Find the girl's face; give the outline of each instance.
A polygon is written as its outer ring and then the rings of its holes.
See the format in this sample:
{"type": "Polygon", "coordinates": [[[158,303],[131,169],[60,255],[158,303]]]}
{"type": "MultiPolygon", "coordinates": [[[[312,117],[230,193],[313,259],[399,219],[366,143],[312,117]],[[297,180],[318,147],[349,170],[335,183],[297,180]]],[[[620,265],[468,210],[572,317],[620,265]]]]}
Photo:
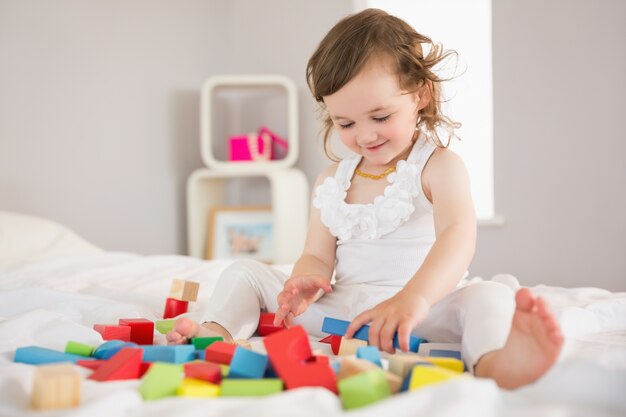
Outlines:
{"type": "Polygon", "coordinates": [[[338,91],[330,95],[323,97],[326,107],[343,144],[354,152],[363,156],[364,162],[369,166],[385,166],[395,163],[395,159],[406,151],[412,143],[415,131],[419,101],[417,94],[407,93],[400,88],[397,76],[383,60],[373,58],[360,72],[338,91]]]}

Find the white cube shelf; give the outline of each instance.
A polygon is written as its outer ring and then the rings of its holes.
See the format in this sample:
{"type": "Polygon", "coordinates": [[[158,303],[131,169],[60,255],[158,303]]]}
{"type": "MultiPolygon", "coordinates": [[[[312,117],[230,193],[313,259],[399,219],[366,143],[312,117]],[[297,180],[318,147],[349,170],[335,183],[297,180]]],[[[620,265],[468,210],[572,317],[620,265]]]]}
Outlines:
{"type": "Polygon", "coordinates": [[[225,183],[231,178],[265,177],[269,180],[273,218],[273,263],[278,264],[294,263],[299,257],[303,249],[307,230],[309,206],[309,189],[308,182],[302,171],[295,169],[266,170],[261,167],[254,168],[249,165],[245,170],[228,172],[208,169],[200,169],[193,172],[187,180],[187,220],[188,252],[191,257],[204,258],[207,241],[208,229],[208,216],[212,208],[225,205],[225,183]]]}
{"type": "MultiPolygon", "coordinates": [[[[294,83],[287,77],[280,75],[221,75],[209,78],[202,86],[201,101],[201,153],[203,161],[207,167],[224,172],[248,172],[251,166],[265,170],[283,169],[291,167],[295,164],[298,154],[298,120],[297,91],[294,83]],[[242,91],[256,87],[278,87],[285,90],[287,101],[287,138],[288,148],[284,158],[266,161],[240,161],[234,162],[216,159],[213,150],[212,123],[214,94],[218,88],[229,88],[242,91]]],[[[233,134],[246,134],[249,132],[233,132],[233,134]]]]}

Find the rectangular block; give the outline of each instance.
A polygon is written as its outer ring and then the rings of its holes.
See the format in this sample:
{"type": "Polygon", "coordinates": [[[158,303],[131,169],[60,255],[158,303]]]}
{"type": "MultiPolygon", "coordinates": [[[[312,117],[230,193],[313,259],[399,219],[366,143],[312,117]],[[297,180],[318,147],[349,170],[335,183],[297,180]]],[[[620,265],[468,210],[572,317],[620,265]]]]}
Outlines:
{"type": "Polygon", "coordinates": [[[119,380],[136,379],[140,378],[143,351],[138,348],[124,348],[96,369],[88,378],[89,379],[102,382],[107,381],[119,380]]]}
{"type": "Polygon", "coordinates": [[[189,362],[195,359],[195,350],[193,345],[145,345],[140,347],[143,351],[144,362],[165,362],[179,364],[189,362]]]}
{"type": "Polygon", "coordinates": [[[94,324],[93,328],[102,335],[103,340],[119,340],[129,342],[131,334],[131,329],[129,326],[125,326],[106,324],[94,324]]]}
{"type": "Polygon", "coordinates": [[[461,376],[462,374],[443,368],[436,366],[424,366],[418,365],[413,368],[409,384],[409,390],[414,390],[424,386],[443,382],[461,376]]]}
{"type": "Polygon", "coordinates": [[[341,340],[338,355],[341,356],[356,355],[357,349],[362,347],[366,347],[368,342],[363,340],[360,340],[355,338],[349,339],[342,337],[341,340]]]}
{"type": "Polygon", "coordinates": [[[187,378],[199,379],[216,384],[219,384],[222,379],[222,370],[219,365],[207,362],[192,362],[184,364],[184,373],[187,378]]]}
{"type": "Polygon", "coordinates": [[[14,362],[36,365],[54,363],[70,362],[75,363],[79,360],[84,360],[88,358],[80,355],[71,354],[35,346],[28,346],[16,349],[14,358],[14,362]]]}
{"type": "Polygon", "coordinates": [[[36,368],[34,372],[32,397],[31,398],[32,406],[38,410],[44,410],[61,409],[75,407],[80,404],[81,390],[81,378],[79,373],[70,364],[56,364],[52,365],[44,365],[36,368]]]}
{"type": "Polygon", "coordinates": [[[183,378],[183,371],[181,366],[172,364],[156,362],[152,364],[144,376],[139,390],[144,400],[152,400],[176,395],[177,390],[181,383],[183,378]]]}
{"type": "Polygon", "coordinates": [[[284,329],[285,327],[284,322],[279,326],[274,326],[273,322],[275,317],[275,313],[262,312],[259,318],[259,322],[257,330],[258,334],[263,337],[267,336],[277,331],[284,329]]]}
{"type": "MultiPolygon", "coordinates": [[[[382,368],[367,360],[356,358],[344,358],[341,362],[339,369],[337,373],[337,377],[341,382],[341,380],[358,374],[375,370],[382,370],[382,368]]],[[[400,391],[403,381],[399,376],[387,371],[383,371],[387,382],[392,393],[396,393],[400,391]]]]}
{"type": "Polygon", "coordinates": [[[188,302],[179,300],[172,298],[167,298],[166,300],[163,317],[164,319],[168,319],[176,317],[182,314],[187,313],[188,309],[188,302]]]}
{"type": "Polygon", "coordinates": [[[267,355],[249,350],[242,347],[237,347],[231,361],[230,365],[229,378],[240,378],[259,379],[263,378],[267,368],[268,363],[268,359],[267,355]]]}
{"type": "Polygon", "coordinates": [[[154,329],[155,325],[152,321],[142,318],[127,318],[123,319],[119,319],[119,325],[125,325],[131,327],[130,341],[136,343],[140,345],[152,345],[154,337],[154,329]]]}
{"type": "Polygon", "coordinates": [[[268,378],[264,379],[226,379],[222,381],[221,388],[221,396],[240,396],[244,397],[251,396],[263,396],[281,392],[283,389],[283,382],[279,379],[273,379],[268,378]]]}
{"type": "Polygon", "coordinates": [[[205,360],[211,362],[220,364],[229,365],[232,360],[234,354],[237,347],[236,345],[224,342],[218,341],[208,346],[205,351],[205,360]]]}
{"type": "Polygon", "coordinates": [[[462,360],[461,355],[461,344],[453,343],[422,343],[419,348],[418,354],[422,356],[454,357],[462,360]]]}
{"type": "Polygon", "coordinates": [[[391,396],[391,391],[385,377],[384,371],[378,367],[377,369],[357,374],[339,381],[338,386],[339,393],[344,409],[349,410],[366,406],[391,396]]]}
{"type": "MultiPolygon", "coordinates": [[[[322,331],[333,335],[344,336],[350,322],[342,320],[326,317],[323,322],[322,331]]],[[[409,342],[409,350],[412,352],[417,352],[421,343],[425,343],[427,340],[411,335],[409,342]]],[[[353,338],[356,339],[367,341],[369,340],[369,325],[364,325],[354,334],[353,338]]],[[[393,343],[394,347],[399,349],[400,346],[397,334],[394,336],[393,343]]]]}
{"type": "Polygon", "coordinates": [[[199,288],[199,283],[197,282],[174,278],[172,282],[170,289],[169,298],[177,299],[177,300],[189,302],[196,302],[199,288]]]}
{"type": "Polygon", "coordinates": [[[220,386],[206,381],[197,379],[189,378],[184,378],[181,384],[177,389],[177,393],[179,396],[196,398],[209,397],[215,397],[219,396],[221,390],[220,386]]]}
{"type": "Polygon", "coordinates": [[[213,343],[219,341],[223,341],[223,337],[196,337],[192,338],[191,342],[194,346],[196,350],[204,350],[213,343]]]}
{"type": "Polygon", "coordinates": [[[381,361],[381,357],[380,352],[375,346],[365,346],[357,348],[356,357],[358,358],[367,360],[382,368],[383,366],[381,361]]]}

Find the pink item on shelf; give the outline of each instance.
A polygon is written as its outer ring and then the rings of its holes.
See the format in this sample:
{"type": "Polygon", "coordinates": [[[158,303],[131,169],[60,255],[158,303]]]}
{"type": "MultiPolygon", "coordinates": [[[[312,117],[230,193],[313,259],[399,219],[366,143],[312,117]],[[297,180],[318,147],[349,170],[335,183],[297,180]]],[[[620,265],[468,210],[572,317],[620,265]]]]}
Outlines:
{"type": "Polygon", "coordinates": [[[229,161],[268,161],[276,158],[276,154],[274,151],[274,144],[286,150],[288,146],[288,142],[274,133],[266,127],[262,126],[257,133],[253,133],[243,136],[231,136],[229,139],[229,161]]]}

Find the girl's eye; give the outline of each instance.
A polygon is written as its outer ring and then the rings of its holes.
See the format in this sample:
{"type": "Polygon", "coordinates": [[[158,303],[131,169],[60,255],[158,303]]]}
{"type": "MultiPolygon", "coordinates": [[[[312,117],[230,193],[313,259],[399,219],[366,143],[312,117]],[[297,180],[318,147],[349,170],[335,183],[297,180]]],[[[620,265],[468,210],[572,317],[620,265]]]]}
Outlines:
{"type": "Polygon", "coordinates": [[[385,115],[387,116],[379,117],[375,117],[374,119],[375,121],[380,123],[384,122],[389,119],[390,115],[385,115]]]}
{"type": "Polygon", "coordinates": [[[354,122],[350,122],[350,123],[343,124],[339,124],[339,127],[342,129],[347,129],[353,126],[354,122]]]}

